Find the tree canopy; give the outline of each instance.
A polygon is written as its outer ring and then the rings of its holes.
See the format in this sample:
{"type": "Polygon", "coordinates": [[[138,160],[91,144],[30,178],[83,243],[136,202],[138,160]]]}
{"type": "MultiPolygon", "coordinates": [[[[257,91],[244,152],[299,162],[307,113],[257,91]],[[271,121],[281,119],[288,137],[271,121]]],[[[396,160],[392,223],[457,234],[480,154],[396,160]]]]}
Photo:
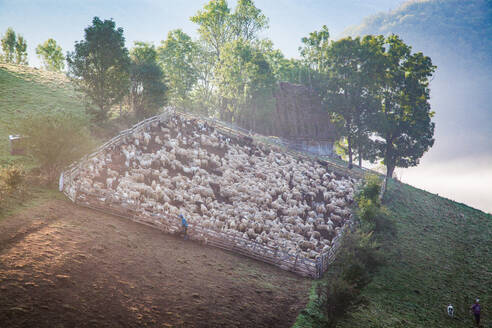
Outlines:
{"type": "Polygon", "coordinates": [[[62,49],[56,42],[54,39],[50,38],[42,44],[39,44],[36,49],[36,53],[42,61],[46,69],[52,71],[59,71],[63,70],[65,66],[64,62],[65,58],[63,54],[62,49]]]}
{"type": "Polygon", "coordinates": [[[169,96],[171,104],[180,107],[187,102],[190,93],[197,82],[198,78],[198,69],[196,66],[196,58],[199,54],[200,50],[198,44],[193,41],[189,36],[180,29],[169,31],[166,40],[162,41],[158,51],[158,59],[164,71],[169,88],[169,96]]]}
{"type": "Polygon", "coordinates": [[[328,71],[328,76],[324,93],[324,100],[329,109],[333,114],[333,119],[341,121],[343,128],[343,135],[347,140],[347,150],[349,162],[351,168],[354,150],[357,151],[360,166],[362,159],[373,159],[372,144],[370,139],[372,122],[375,118],[375,114],[378,110],[378,102],[376,98],[378,83],[383,73],[381,51],[384,41],[382,37],[367,36],[363,38],[347,38],[332,42],[326,50],[326,63],[328,71]]]}
{"type": "Polygon", "coordinates": [[[108,113],[112,105],[119,102],[128,90],[130,62],[128,51],[125,45],[125,41],[122,28],[116,28],[113,20],[102,20],[95,16],[91,25],[85,29],[85,39],[75,43],[75,51],[67,53],[68,72],[74,82],[87,96],[90,100],[99,109],[95,113],[98,118],[103,120],[107,119],[108,113]]]}
{"type": "Polygon", "coordinates": [[[422,156],[434,143],[434,132],[435,124],[430,121],[433,115],[430,107],[429,80],[436,68],[432,63],[431,59],[420,53],[411,54],[411,47],[407,45],[396,35],[391,35],[386,40],[384,56],[385,73],[379,93],[381,105],[375,130],[377,137],[377,154],[383,161],[387,168],[387,176],[391,178],[395,167],[407,167],[417,165],[422,156]]]}
{"type": "Polygon", "coordinates": [[[136,42],[130,53],[131,60],[130,77],[129,101],[133,111],[139,120],[155,115],[158,111],[166,102],[166,92],[167,88],[164,82],[164,75],[162,70],[157,61],[157,51],[154,45],[142,42],[136,42]]]}
{"type": "Polygon", "coordinates": [[[1,60],[7,63],[12,63],[24,65],[28,65],[27,54],[27,43],[23,36],[19,34],[16,34],[14,30],[10,26],[1,40],[1,44],[3,53],[0,57],[1,60]]]}
{"type": "Polygon", "coordinates": [[[215,74],[219,95],[223,98],[223,103],[221,116],[225,119],[237,123],[243,127],[257,131],[258,127],[257,124],[262,121],[265,126],[265,118],[271,121],[269,115],[273,108],[274,103],[273,94],[276,81],[270,66],[264,55],[259,49],[249,42],[242,39],[239,39],[226,44],[221,53],[215,74]]]}

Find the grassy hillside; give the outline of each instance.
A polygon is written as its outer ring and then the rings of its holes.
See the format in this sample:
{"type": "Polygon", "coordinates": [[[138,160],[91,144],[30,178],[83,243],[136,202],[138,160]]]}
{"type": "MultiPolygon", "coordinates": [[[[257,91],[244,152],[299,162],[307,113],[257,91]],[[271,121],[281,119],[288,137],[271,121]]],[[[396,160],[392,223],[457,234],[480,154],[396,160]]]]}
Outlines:
{"type": "Polygon", "coordinates": [[[0,63],[0,165],[5,164],[13,160],[15,157],[9,156],[8,139],[8,133],[15,133],[11,128],[14,121],[19,118],[22,113],[29,111],[45,111],[50,110],[56,107],[68,110],[83,111],[85,107],[74,91],[65,75],[61,73],[55,73],[36,69],[24,66],[12,65],[0,63]]]}
{"type": "Polygon", "coordinates": [[[389,182],[386,205],[393,213],[393,220],[397,229],[397,237],[383,245],[387,261],[362,293],[367,302],[355,311],[349,311],[349,316],[336,327],[444,327],[470,327],[472,322],[467,309],[473,302],[474,298],[479,297],[484,308],[483,327],[492,327],[492,216],[464,205],[412,187],[398,182],[389,182]],[[449,319],[445,313],[448,303],[453,304],[457,314],[456,319],[449,319]]]}

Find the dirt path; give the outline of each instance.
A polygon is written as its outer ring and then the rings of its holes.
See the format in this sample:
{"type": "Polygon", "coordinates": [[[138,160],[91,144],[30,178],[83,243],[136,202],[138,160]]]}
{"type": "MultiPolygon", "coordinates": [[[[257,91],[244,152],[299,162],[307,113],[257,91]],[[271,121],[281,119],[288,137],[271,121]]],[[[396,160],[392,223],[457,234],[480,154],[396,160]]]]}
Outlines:
{"type": "Polygon", "coordinates": [[[0,221],[0,327],[289,327],[307,300],[310,281],[260,262],[164,234],[154,229],[123,219],[76,207],[67,201],[52,200],[0,221]]]}

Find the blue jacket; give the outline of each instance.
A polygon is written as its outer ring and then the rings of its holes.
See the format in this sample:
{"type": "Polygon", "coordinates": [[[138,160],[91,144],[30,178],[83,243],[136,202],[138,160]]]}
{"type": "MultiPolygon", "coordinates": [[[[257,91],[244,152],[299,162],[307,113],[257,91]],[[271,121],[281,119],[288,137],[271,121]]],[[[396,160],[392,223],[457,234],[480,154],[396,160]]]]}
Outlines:
{"type": "Polygon", "coordinates": [[[182,218],[182,226],[187,228],[188,226],[186,219],[183,217],[182,218]]]}

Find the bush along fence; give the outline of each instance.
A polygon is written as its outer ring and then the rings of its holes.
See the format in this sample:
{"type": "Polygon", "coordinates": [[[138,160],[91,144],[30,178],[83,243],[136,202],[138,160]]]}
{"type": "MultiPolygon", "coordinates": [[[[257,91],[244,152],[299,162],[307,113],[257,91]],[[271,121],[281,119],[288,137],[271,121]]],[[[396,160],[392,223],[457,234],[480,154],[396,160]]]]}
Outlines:
{"type": "MultiPolygon", "coordinates": [[[[163,114],[149,118],[122,132],[102,145],[94,152],[86,156],[79,161],[71,165],[60,175],[59,188],[70,200],[78,205],[113,215],[129,219],[139,223],[147,225],[170,234],[178,234],[181,230],[180,221],[175,217],[161,213],[149,213],[137,205],[124,202],[115,203],[111,201],[111,195],[102,193],[92,194],[80,191],[79,176],[83,166],[94,157],[120,144],[134,133],[144,131],[154,123],[167,121],[174,112],[168,108],[163,114]]],[[[332,242],[332,246],[327,252],[321,253],[314,259],[295,254],[285,252],[275,248],[260,244],[255,241],[219,232],[196,225],[189,224],[188,235],[190,239],[268,263],[303,276],[314,278],[320,278],[334,260],[344,231],[349,227],[347,223],[332,242]]],[[[245,133],[230,128],[215,121],[214,127],[223,133],[232,137],[245,137],[245,133]]],[[[196,120],[198,118],[189,114],[179,113],[189,118],[196,120]]],[[[345,170],[341,172],[333,167],[339,174],[347,174],[345,170]]],[[[297,156],[306,156],[301,153],[297,156]]],[[[332,163],[325,163],[326,166],[332,163]]]]}

